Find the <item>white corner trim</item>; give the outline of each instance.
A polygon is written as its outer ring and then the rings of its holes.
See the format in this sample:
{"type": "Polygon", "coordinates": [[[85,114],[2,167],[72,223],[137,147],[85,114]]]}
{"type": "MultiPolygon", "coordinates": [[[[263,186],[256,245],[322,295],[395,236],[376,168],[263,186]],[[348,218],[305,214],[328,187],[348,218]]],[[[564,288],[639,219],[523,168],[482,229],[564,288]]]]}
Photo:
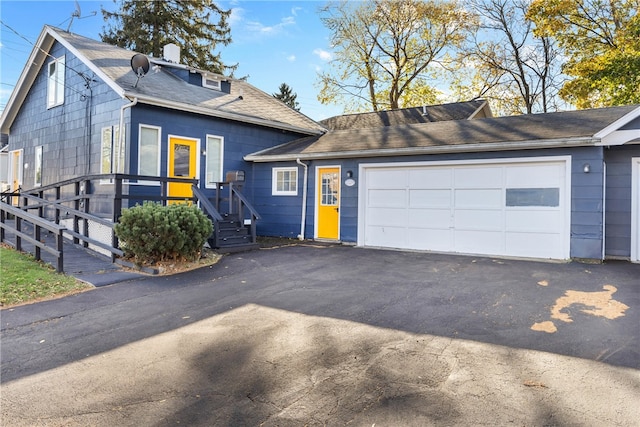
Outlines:
{"type": "Polygon", "coordinates": [[[632,182],[631,189],[632,193],[631,198],[632,202],[631,213],[631,251],[630,253],[632,262],[640,262],[640,157],[631,158],[632,168],[632,182]]]}

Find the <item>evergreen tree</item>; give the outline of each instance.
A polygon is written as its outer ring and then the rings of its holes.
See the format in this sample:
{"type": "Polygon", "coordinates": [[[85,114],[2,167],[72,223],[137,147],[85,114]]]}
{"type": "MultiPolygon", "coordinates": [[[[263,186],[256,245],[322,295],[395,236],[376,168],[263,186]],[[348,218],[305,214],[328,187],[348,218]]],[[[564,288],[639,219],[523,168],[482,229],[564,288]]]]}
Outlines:
{"type": "Polygon", "coordinates": [[[297,101],[297,94],[293,92],[292,88],[287,85],[286,83],[282,83],[279,87],[279,93],[274,93],[273,96],[274,98],[278,99],[296,111],[300,111],[299,103],[297,101]]]}
{"type": "Polygon", "coordinates": [[[114,0],[121,8],[113,13],[102,8],[103,17],[106,23],[100,36],[103,42],[129,49],[161,59],[165,44],[174,43],[181,48],[181,62],[186,65],[223,74],[227,73],[232,74],[237,65],[229,66],[223,64],[219,53],[215,53],[215,48],[220,44],[226,46],[231,42],[230,29],[227,21],[232,11],[220,9],[213,0],[165,0],[161,1],[145,0],[114,0]],[[217,17],[218,23],[213,23],[217,17]]]}

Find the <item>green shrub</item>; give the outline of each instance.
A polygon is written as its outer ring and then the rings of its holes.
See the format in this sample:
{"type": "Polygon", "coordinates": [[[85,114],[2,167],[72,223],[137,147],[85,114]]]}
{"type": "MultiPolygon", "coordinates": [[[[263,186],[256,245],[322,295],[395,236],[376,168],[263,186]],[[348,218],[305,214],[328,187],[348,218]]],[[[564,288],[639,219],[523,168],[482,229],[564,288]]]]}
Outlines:
{"type": "Polygon", "coordinates": [[[211,234],[213,229],[212,223],[202,211],[195,206],[191,206],[184,204],[174,204],[167,206],[163,206],[157,203],[146,202],[128,209],[123,209],[122,214],[114,229],[116,235],[120,241],[120,245],[126,256],[132,258],[138,263],[151,263],[170,260],[184,260],[193,261],[199,256],[204,243],[211,234]]]}

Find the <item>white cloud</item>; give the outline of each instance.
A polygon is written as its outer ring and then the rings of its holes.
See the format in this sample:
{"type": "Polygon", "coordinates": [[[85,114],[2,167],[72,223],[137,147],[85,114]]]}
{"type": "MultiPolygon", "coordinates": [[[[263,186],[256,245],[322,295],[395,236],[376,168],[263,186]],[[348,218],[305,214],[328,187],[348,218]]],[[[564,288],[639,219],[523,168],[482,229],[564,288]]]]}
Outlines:
{"type": "Polygon", "coordinates": [[[330,61],[332,58],[332,54],[329,52],[319,48],[317,48],[313,50],[313,54],[314,54],[324,61],[330,61]]]}
{"type": "Polygon", "coordinates": [[[290,55],[286,57],[287,61],[291,62],[295,62],[296,60],[296,56],[293,54],[290,55]]]}
{"type": "Polygon", "coordinates": [[[296,24],[295,17],[289,16],[281,19],[279,23],[269,26],[257,21],[248,21],[246,24],[246,29],[250,32],[254,34],[263,36],[268,35],[268,36],[281,34],[288,27],[296,24]]]}
{"type": "Polygon", "coordinates": [[[301,7],[294,7],[291,9],[291,13],[293,16],[297,16],[297,12],[303,10],[303,8],[301,7]]]}

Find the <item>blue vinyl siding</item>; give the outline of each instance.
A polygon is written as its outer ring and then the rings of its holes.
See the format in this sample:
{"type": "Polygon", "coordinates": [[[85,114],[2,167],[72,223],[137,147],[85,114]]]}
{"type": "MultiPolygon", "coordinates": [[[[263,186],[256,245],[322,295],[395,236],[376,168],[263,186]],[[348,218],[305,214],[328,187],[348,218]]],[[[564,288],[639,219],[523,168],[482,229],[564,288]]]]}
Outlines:
{"type": "MultiPolygon", "coordinates": [[[[55,41],[50,53],[55,58],[65,55],[67,70],[65,74],[65,95],[63,104],[52,108],[47,108],[47,68],[48,60],[44,62],[11,127],[10,140],[11,149],[24,149],[24,162],[30,165],[35,164],[35,146],[43,146],[42,186],[83,175],[99,173],[101,132],[102,127],[118,125],[119,119],[119,108],[126,102],[117,96],[113,90],[59,43],[55,41]],[[86,82],[79,73],[91,78],[90,89],[85,88],[86,82]]],[[[23,170],[23,189],[33,189],[35,168],[29,167],[23,170]]],[[[111,186],[98,185],[93,191],[110,191],[111,186]]]]}
{"type": "MultiPolygon", "coordinates": [[[[631,158],[640,156],[640,145],[612,147],[605,150],[606,172],[606,198],[605,255],[612,257],[618,257],[629,258],[631,245],[631,191],[632,169],[631,158]]],[[[640,127],[640,122],[636,125],[640,127]]]]}
{"type": "MultiPolygon", "coordinates": [[[[245,183],[242,190],[249,200],[253,200],[257,186],[261,188],[261,181],[253,178],[252,165],[242,159],[245,155],[293,140],[302,137],[297,134],[275,129],[183,112],[172,111],[157,107],[139,104],[132,108],[129,145],[130,151],[129,172],[137,175],[139,124],[161,127],[161,136],[160,169],[162,177],[167,175],[168,150],[168,139],[169,135],[200,140],[200,182],[205,182],[205,156],[202,152],[206,146],[206,135],[212,135],[224,137],[224,155],[223,178],[227,171],[236,170],[241,170],[245,172],[245,183]]],[[[213,197],[214,191],[204,189],[205,193],[213,197]]],[[[266,182],[270,187],[271,179],[270,174],[266,182]]],[[[269,195],[271,190],[269,186],[269,195]]]]}

